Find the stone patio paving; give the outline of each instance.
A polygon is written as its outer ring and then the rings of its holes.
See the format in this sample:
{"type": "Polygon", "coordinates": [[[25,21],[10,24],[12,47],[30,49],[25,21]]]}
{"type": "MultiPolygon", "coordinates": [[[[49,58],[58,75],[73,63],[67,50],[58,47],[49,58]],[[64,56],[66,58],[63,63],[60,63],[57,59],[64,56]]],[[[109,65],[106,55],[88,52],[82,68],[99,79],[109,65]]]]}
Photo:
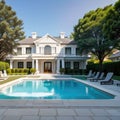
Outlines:
{"type": "MultiPolygon", "coordinates": [[[[120,120],[120,99],[116,99],[114,100],[0,100],[0,120],[120,120]]],[[[114,91],[115,92],[120,93],[120,87],[115,85],[104,85],[103,88],[114,91]]],[[[93,84],[101,87],[98,82],[90,82],[90,84],[93,84]]],[[[48,77],[47,75],[43,76],[41,77],[44,78],[45,76],[48,77]]]]}

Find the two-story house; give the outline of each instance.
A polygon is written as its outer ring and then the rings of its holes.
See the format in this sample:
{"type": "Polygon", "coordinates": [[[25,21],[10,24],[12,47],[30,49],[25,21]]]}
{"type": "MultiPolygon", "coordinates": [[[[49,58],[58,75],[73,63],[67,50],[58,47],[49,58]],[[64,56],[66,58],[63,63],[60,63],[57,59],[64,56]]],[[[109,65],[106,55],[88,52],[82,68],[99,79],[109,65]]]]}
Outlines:
{"type": "Polygon", "coordinates": [[[120,61],[120,50],[117,50],[108,58],[111,59],[113,62],[120,61]]]}
{"type": "Polygon", "coordinates": [[[82,55],[82,57],[79,53],[79,50],[75,41],[67,37],[65,37],[65,33],[61,32],[59,37],[54,37],[50,35],[46,34],[45,36],[41,37],[37,37],[37,36],[36,32],[33,32],[31,37],[27,38],[23,40],[19,41],[19,45],[16,50],[16,55],[12,55],[7,58],[10,60],[10,68],[36,68],[37,72],[42,73],[58,73],[60,72],[60,68],[77,69],[86,69],[86,61],[88,58],[88,56],[86,55],[82,55]]]}

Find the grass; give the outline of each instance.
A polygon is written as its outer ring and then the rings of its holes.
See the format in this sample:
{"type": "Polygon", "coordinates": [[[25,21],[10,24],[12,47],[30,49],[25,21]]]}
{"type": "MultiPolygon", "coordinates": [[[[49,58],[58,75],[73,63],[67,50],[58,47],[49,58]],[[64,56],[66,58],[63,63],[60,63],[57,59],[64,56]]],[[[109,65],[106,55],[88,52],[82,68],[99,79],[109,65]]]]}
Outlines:
{"type": "Polygon", "coordinates": [[[25,76],[19,75],[15,76],[9,76],[6,80],[0,81],[0,85],[3,84],[8,83],[6,82],[10,82],[14,80],[18,79],[22,77],[26,77],[25,76]]]}
{"type": "Polygon", "coordinates": [[[120,81],[120,76],[113,76],[113,79],[118,80],[120,81]]]}

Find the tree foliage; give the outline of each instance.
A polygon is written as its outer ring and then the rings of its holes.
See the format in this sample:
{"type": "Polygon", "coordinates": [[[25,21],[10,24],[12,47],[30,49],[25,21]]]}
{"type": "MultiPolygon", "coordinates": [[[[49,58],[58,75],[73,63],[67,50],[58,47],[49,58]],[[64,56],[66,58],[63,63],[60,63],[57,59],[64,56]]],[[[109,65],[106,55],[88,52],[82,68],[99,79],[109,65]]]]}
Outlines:
{"type": "MultiPolygon", "coordinates": [[[[105,33],[106,30],[105,25],[108,19],[107,20],[107,16],[109,13],[113,8],[113,7],[114,6],[110,5],[102,9],[103,8],[99,8],[95,10],[93,10],[84,15],[84,17],[78,21],[78,23],[74,28],[74,33],[73,31],[72,35],[74,38],[78,43],[78,47],[80,48],[80,52],[83,53],[90,52],[96,56],[97,56],[98,59],[100,64],[100,70],[102,66],[102,63],[104,59],[107,55],[111,53],[114,48],[118,47],[118,43],[119,41],[115,39],[109,39],[109,38],[105,33]]],[[[120,20],[120,19],[118,20],[119,22],[120,20]]]]}
{"type": "Polygon", "coordinates": [[[22,28],[23,23],[21,19],[20,21],[16,15],[16,12],[12,10],[12,8],[10,6],[6,5],[5,1],[3,0],[1,1],[0,2],[0,60],[4,60],[7,55],[9,54],[13,54],[14,50],[13,49],[17,46],[17,42],[15,42],[24,38],[24,32],[22,31],[23,27],[22,28]]]}
{"type": "Polygon", "coordinates": [[[112,9],[110,10],[105,18],[104,23],[103,29],[104,31],[104,36],[110,40],[116,41],[113,45],[115,44],[115,47],[116,45],[119,50],[120,48],[120,0],[117,1],[119,2],[116,2],[116,3],[112,9]]]}

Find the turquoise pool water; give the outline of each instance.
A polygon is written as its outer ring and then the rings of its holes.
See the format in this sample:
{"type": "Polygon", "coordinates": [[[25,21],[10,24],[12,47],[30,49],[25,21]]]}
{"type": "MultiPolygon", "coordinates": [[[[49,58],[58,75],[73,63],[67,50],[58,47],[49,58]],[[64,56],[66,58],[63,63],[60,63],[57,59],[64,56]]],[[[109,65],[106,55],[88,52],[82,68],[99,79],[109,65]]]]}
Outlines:
{"type": "Polygon", "coordinates": [[[93,87],[87,85],[75,80],[25,80],[23,81],[18,83],[11,86],[5,88],[1,90],[0,95],[0,99],[114,99],[114,96],[108,93],[102,91],[93,87]]]}

